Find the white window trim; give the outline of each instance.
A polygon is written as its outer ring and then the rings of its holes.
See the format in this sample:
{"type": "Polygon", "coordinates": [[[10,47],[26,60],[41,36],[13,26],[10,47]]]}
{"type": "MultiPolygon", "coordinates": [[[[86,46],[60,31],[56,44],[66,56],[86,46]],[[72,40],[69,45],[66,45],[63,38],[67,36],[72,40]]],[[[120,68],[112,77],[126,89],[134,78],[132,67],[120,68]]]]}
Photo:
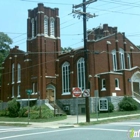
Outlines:
{"type": "Polygon", "coordinates": [[[131,69],[131,59],[130,54],[127,54],[128,64],[128,68],[131,69]]]}
{"type": "Polygon", "coordinates": [[[124,51],[121,47],[119,50],[120,58],[120,65],[121,69],[125,69],[125,60],[124,51]]]}
{"type": "Polygon", "coordinates": [[[118,91],[122,89],[119,88],[119,79],[117,78],[115,78],[115,90],[119,90],[118,91]],[[116,81],[117,79],[117,84],[118,86],[116,86],[116,81]]]}
{"type": "Polygon", "coordinates": [[[14,74],[15,70],[15,66],[13,62],[12,67],[12,84],[16,83],[15,82],[15,78],[14,80],[15,72],[14,74]]]}
{"type": "Polygon", "coordinates": [[[45,14],[44,16],[44,36],[47,37],[48,37],[48,18],[45,14]]]}
{"type": "Polygon", "coordinates": [[[52,16],[50,19],[50,37],[55,37],[55,20],[52,16]]]}
{"type": "Polygon", "coordinates": [[[105,88],[104,86],[103,82],[104,84],[104,80],[106,82],[105,79],[102,79],[102,87],[101,91],[106,91],[106,83],[105,84],[105,88]]]}
{"type": "Polygon", "coordinates": [[[77,84],[80,89],[83,90],[85,89],[85,65],[85,61],[83,57],[81,57],[77,62],[77,80],[78,84],[77,84]],[[79,68],[79,64],[80,64],[80,68],[79,68]],[[82,64],[83,66],[82,68],[81,66],[82,64]],[[80,80],[81,77],[82,80],[80,80]],[[82,83],[83,81],[84,83],[82,83]],[[80,72],[79,70],[80,69],[80,72]],[[79,77],[80,77],[80,78],[79,79],[79,77]],[[80,85],[81,85],[81,86],[80,87],[80,85]]]}
{"type": "Polygon", "coordinates": [[[17,95],[18,93],[17,97],[21,97],[20,94],[20,85],[18,85],[17,88],[17,95]]]}
{"type": "Polygon", "coordinates": [[[32,38],[36,37],[35,36],[35,32],[34,28],[35,26],[34,19],[32,17],[31,23],[32,27],[31,25],[32,34],[32,38]]]}
{"type": "Polygon", "coordinates": [[[14,86],[12,86],[12,97],[10,98],[14,98],[14,86]]]}
{"type": "Polygon", "coordinates": [[[19,63],[17,66],[17,83],[21,83],[21,65],[19,63]]]}
{"type": "Polygon", "coordinates": [[[113,70],[116,71],[117,69],[117,61],[116,54],[116,50],[113,50],[112,52],[112,56],[113,66],[113,70]]]}
{"type": "Polygon", "coordinates": [[[64,62],[62,66],[62,95],[70,95],[71,94],[70,90],[70,64],[68,62],[64,62]],[[68,75],[65,75],[65,81],[67,80],[68,80],[67,83],[67,84],[66,86],[66,81],[65,83],[64,82],[63,78],[64,78],[63,72],[64,74],[63,68],[67,69],[66,68],[66,67],[69,68],[69,70],[67,71],[69,71],[68,75]],[[64,89],[67,85],[67,87],[69,89],[64,89]],[[64,90],[69,90],[66,92],[64,92],[64,90]],[[65,84],[65,85],[64,87],[64,84],[65,84]],[[67,76],[67,77],[66,78],[66,76],[67,76]]]}

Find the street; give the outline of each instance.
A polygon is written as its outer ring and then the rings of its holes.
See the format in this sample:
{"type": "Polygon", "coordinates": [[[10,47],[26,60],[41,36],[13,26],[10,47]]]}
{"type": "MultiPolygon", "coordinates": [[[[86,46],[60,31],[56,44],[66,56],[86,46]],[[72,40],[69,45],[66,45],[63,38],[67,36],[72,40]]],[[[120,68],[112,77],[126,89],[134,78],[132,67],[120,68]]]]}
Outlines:
{"type": "MultiPolygon", "coordinates": [[[[131,121],[121,122],[105,124],[94,125],[81,127],[71,128],[60,128],[56,129],[50,128],[40,128],[22,127],[16,127],[4,126],[0,126],[0,140],[10,139],[11,140],[54,140],[129,140],[128,135],[130,138],[130,133],[128,131],[134,129],[132,130],[138,131],[140,128],[140,120],[133,120],[131,121]]],[[[134,138],[131,137],[133,140],[138,139],[140,139],[140,137],[134,138]]]]}

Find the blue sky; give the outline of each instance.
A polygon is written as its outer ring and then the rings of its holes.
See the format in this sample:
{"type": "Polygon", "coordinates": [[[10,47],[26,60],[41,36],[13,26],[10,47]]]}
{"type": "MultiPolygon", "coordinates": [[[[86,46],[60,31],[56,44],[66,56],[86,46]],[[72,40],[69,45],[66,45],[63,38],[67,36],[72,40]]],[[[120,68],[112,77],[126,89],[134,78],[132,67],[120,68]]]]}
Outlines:
{"type": "MultiPolygon", "coordinates": [[[[28,9],[32,9],[36,7],[38,3],[44,3],[45,6],[53,8],[59,8],[59,15],[61,23],[60,25],[61,33],[61,46],[63,47],[67,47],[76,48],[82,46],[83,46],[83,21],[81,17],[80,21],[78,18],[73,18],[73,14],[71,14],[72,10],[72,5],[82,3],[82,0],[72,0],[68,1],[62,0],[0,0],[0,32],[3,32],[7,34],[13,40],[13,44],[11,46],[12,49],[15,45],[18,45],[20,49],[26,51],[26,39],[27,25],[28,9]]],[[[97,28],[100,24],[107,24],[110,26],[114,27],[118,27],[118,31],[121,32],[125,32],[127,38],[131,40],[135,45],[140,45],[140,0],[132,0],[134,1],[126,0],[97,0],[99,1],[93,3],[89,5],[87,5],[87,12],[94,13],[99,16],[92,18],[87,21],[87,29],[97,28]]]]}

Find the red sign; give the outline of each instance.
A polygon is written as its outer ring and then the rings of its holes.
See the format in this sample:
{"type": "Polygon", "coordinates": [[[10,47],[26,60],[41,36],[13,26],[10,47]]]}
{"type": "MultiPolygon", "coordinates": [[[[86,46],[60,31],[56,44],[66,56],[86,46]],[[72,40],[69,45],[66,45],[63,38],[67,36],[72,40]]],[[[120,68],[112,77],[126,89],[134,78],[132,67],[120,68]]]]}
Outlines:
{"type": "Polygon", "coordinates": [[[73,97],[81,97],[82,93],[81,89],[77,87],[74,87],[72,91],[73,97]]]}

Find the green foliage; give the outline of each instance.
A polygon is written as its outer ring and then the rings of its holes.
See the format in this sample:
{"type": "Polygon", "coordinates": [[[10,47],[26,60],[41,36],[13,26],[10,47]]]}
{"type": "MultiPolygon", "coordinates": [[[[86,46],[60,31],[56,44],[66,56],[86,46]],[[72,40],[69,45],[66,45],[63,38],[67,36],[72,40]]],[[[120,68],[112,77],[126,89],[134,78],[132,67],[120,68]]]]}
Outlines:
{"type": "Polygon", "coordinates": [[[9,116],[9,111],[6,109],[0,111],[0,116],[9,116]]]}
{"type": "Polygon", "coordinates": [[[114,104],[113,106],[112,102],[108,102],[108,110],[109,112],[113,112],[114,108],[114,104]]]}
{"type": "MultiPolygon", "coordinates": [[[[41,108],[41,118],[46,119],[54,117],[53,111],[49,109],[46,105],[42,105],[41,108]]],[[[40,118],[40,107],[38,106],[33,106],[30,111],[30,118],[32,119],[36,119],[40,118]]]]}
{"type": "Polygon", "coordinates": [[[8,35],[3,33],[4,32],[0,32],[0,86],[1,84],[1,71],[2,63],[5,59],[9,53],[10,49],[10,44],[12,44],[12,40],[8,35]]]}
{"type": "Polygon", "coordinates": [[[28,113],[27,108],[21,108],[18,113],[18,116],[21,117],[27,117],[28,115],[28,113]]]}
{"type": "Polygon", "coordinates": [[[122,101],[118,104],[119,106],[119,110],[130,111],[137,110],[138,109],[138,105],[136,101],[131,97],[124,97],[122,101]]]}
{"type": "MultiPolygon", "coordinates": [[[[20,109],[20,105],[19,102],[16,101],[16,99],[14,99],[8,102],[8,109],[1,111],[0,112],[0,116],[4,116],[15,117],[28,117],[28,107],[25,107],[20,109]]],[[[30,107],[30,119],[40,119],[38,118],[46,119],[53,118],[54,116],[54,111],[50,110],[46,105],[42,105],[40,108],[40,106],[36,106],[30,107]]]]}
{"type": "Polygon", "coordinates": [[[9,116],[12,117],[17,117],[18,115],[18,113],[20,109],[20,103],[15,100],[17,99],[14,99],[8,102],[8,106],[9,116]]]}

